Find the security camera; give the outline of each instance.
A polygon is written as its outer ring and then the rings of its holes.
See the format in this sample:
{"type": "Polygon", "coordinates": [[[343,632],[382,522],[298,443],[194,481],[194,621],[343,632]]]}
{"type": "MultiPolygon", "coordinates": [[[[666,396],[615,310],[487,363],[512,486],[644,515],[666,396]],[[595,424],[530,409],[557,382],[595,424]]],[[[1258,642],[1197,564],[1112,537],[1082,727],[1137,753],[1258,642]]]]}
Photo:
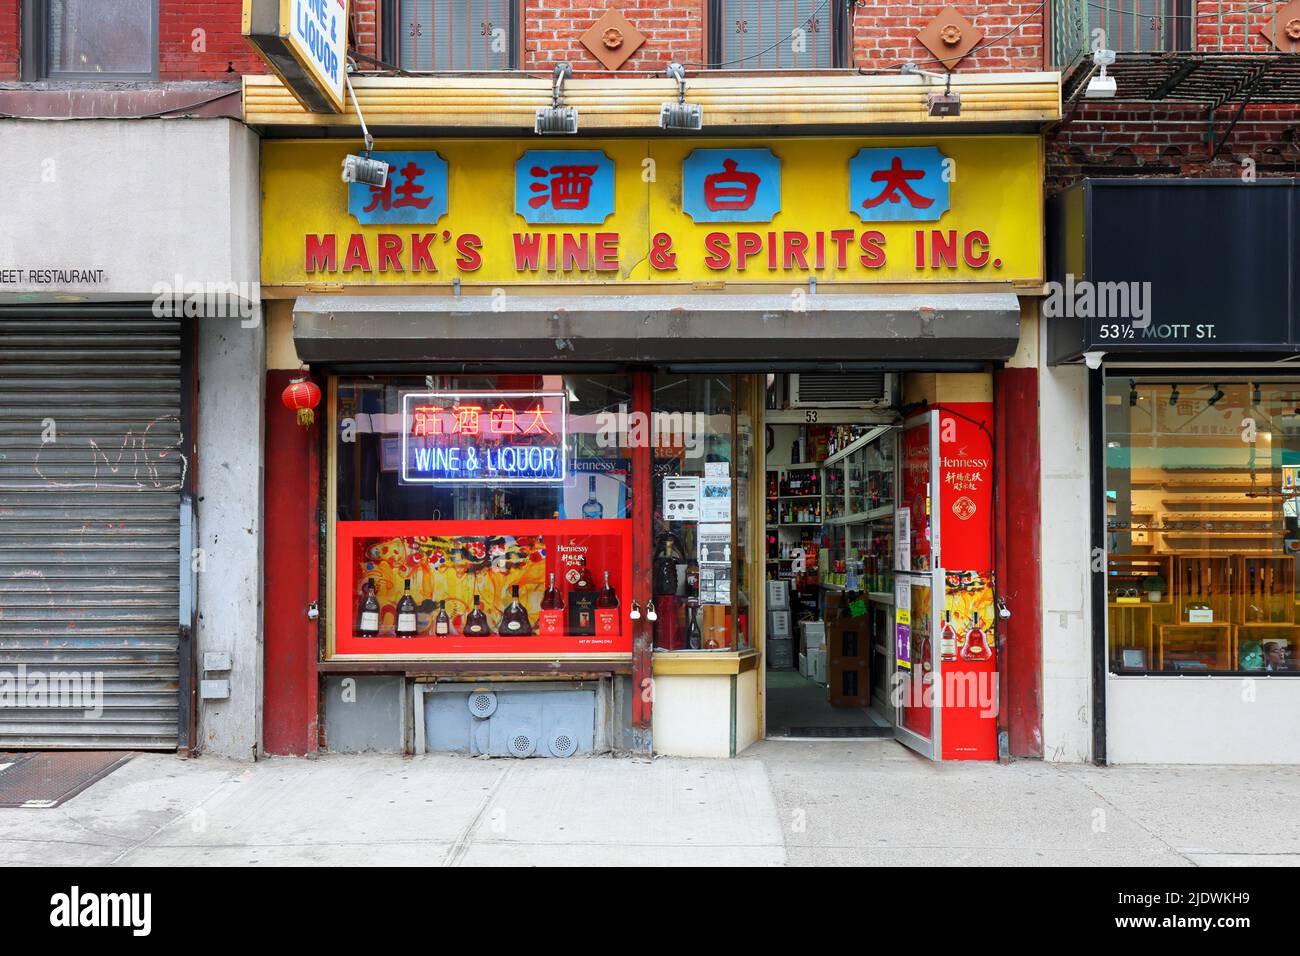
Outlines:
{"type": "Polygon", "coordinates": [[[1089,351],[1083,353],[1083,357],[1086,367],[1091,370],[1096,370],[1100,368],[1104,357],[1106,353],[1103,351],[1089,351]]]}
{"type": "Polygon", "coordinates": [[[1094,51],[1093,56],[1093,62],[1099,68],[1099,72],[1090,78],[1085,93],[1085,97],[1094,99],[1105,98],[1112,98],[1116,95],[1117,87],[1115,79],[1107,74],[1107,67],[1115,63],[1116,53],[1111,49],[1101,48],[1094,51]]]}

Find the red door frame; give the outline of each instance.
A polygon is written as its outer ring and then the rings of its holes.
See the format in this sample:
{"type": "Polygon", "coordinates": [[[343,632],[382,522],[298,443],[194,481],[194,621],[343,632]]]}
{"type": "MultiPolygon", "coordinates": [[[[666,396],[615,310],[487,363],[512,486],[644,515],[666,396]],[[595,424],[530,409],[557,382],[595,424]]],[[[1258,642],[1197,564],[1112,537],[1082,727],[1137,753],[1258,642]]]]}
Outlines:
{"type": "MultiPolygon", "coordinates": [[[[632,598],[640,608],[645,608],[650,601],[652,588],[653,466],[652,450],[648,440],[631,449],[632,495],[633,579],[632,598]]],[[[633,636],[632,722],[630,748],[637,751],[650,752],[653,703],[652,639],[644,614],[640,620],[632,622],[633,636]]],[[[648,371],[632,372],[632,414],[645,416],[644,420],[650,422],[653,411],[653,373],[648,371]]]]}

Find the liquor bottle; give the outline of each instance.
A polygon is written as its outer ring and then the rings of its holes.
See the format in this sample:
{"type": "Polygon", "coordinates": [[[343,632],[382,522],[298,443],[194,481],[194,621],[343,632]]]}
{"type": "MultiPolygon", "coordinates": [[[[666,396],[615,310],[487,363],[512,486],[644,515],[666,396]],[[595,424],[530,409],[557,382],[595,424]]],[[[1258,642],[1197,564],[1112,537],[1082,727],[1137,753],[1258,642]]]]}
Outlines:
{"type": "Polygon", "coordinates": [[[581,556],[576,579],[572,581],[574,590],[593,590],[594,584],[590,572],[587,566],[586,556],[581,556]]]}
{"type": "Polygon", "coordinates": [[[589,488],[588,498],[582,507],[581,512],[583,518],[592,519],[599,519],[603,518],[603,508],[596,496],[596,475],[591,475],[588,482],[589,488]]]}
{"type": "Polygon", "coordinates": [[[699,623],[698,604],[695,600],[689,600],[687,607],[688,622],[687,635],[687,646],[693,650],[701,649],[703,645],[702,631],[699,623]]]}
{"type": "Polygon", "coordinates": [[[512,601],[503,611],[499,626],[499,634],[503,636],[531,636],[533,632],[532,626],[526,610],[519,600],[519,585],[512,585],[511,592],[512,601]]]}
{"type": "Polygon", "coordinates": [[[404,593],[397,605],[395,632],[397,637],[413,637],[417,629],[417,617],[415,603],[411,595],[411,583],[409,579],[404,582],[404,593]]]}
{"type": "Polygon", "coordinates": [[[358,633],[362,636],[369,637],[378,636],[380,607],[376,594],[375,580],[371,577],[363,589],[364,596],[362,602],[358,633]]]}
{"type": "Polygon", "coordinates": [[[473,599],[473,607],[467,616],[463,631],[465,636],[487,636],[491,634],[488,618],[482,609],[479,594],[474,594],[473,599]]]}
{"type": "Polygon", "coordinates": [[[983,629],[979,628],[978,613],[974,612],[972,616],[972,624],[966,635],[961,654],[962,659],[969,661],[979,661],[988,660],[991,655],[991,650],[988,644],[983,629]]]}
{"type": "Polygon", "coordinates": [[[446,637],[450,635],[451,631],[451,623],[445,607],[445,600],[439,601],[439,611],[435,619],[434,632],[435,636],[442,637],[446,637]]]}
{"type": "Polygon", "coordinates": [[[944,623],[941,633],[941,650],[942,660],[951,661],[956,659],[956,647],[957,637],[955,629],[951,626],[951,611],[945,609],[944,616],[944,623]]]}
{"type": "Polygon", "coordinates": [[[563,613],[565,605],[562,595],[555,585],[555,576],[553,572],[549,577],[549,582],[541,600],[538,627],[538,632],[543,635],[558,636],[563,634],[563,613]]]}
{"type": "Polygon", "coordinates": [[[930,639],[927,634],[922,640],[920,650],[920,667],[922,675],[922,682],[929,685],[933,680],[933,667],[931,654],[932,650],[930,639]]]}
{"type": "Polygon", "coordinates": [[[609,580],[609,572],[605,570],[603,586],[596,599],[596,630],[598,634],[609,635],[618,634],[619,629],[618,613],[619,603],[617,595],[609,580]]]}

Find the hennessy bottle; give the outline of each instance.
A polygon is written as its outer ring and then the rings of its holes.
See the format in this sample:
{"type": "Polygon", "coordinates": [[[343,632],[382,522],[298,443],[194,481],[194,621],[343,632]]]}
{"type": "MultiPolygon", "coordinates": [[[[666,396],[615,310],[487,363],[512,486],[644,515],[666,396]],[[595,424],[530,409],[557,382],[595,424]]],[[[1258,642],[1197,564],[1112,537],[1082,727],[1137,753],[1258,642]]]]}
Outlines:
{"type": "Polygon", "coordinates": [[[577,579],[573,583],[574,590],[593,590],[594,584],[590,572],[587,566],[587,561],[584,555],[580,560],[577,579]]]}
{"type": "Polygon", "coordinates": [[[482,610],[479,594],[474,594],[473,599],[473,606],[466,618],[463,632],[465,636],[489,636],[491,632],[487,616],[482,610]]]}
{"type": "Polygon", "coordinates": [[[445,637],[450,635],[451,631],[451,623],[445,607],[445,600],[439,601],[439,610],[435,620],[434,631],[435,636],[440,637],[445,637]]]}
{"type": "Polygon", "coordinates": [[[563,634],[563,623],[565,603],[562,595],[555,585],[555,573],[550,573],[548,586],[543,595],[540,605],[538,628],[539,634],[555,636],[563,634]]]}
{"type": "Polygon", "coordinates": [[[378,635],[380,608],[376,594],[375,580],[371,577],[363,588],[363,597],[358,628],[358,635],[372,637],[378,635]]]}
{"type": "Polygon", "coordinates": [[[499,634],[503,636],[531,636],[533,632],[530,620],[526,610],[519,601],[519,585],[512,585],[511,592],[512,599],[509,605],[503,611],[499,627],[499,634]]]}
{"type": "Polygon", "coordinates": [[[948,661],[956,659],[957,647],[957,637],[955,629],[951,626],[951,611],[945,609],[944,616],[944,623],[941,633],[941,654],[943,659],[948,661]]]}
{"type": "Polygon", "coordinates": [[[596,475],[591,475],[588,482],[589,492],[588,497],[582,507],[581,512],[583,518],[588,519],[598,519],[603,518],[603,507],[597,498],[596,491],[596,475]]]}
{"type": "Polygon", "coordinates": [[[411,582],[408,578],[404,583],[404,594],[398,603],[397,608],[395,632],[397,637],[413,637],[417,629],[417,621],[416,606],[411,594],[411,582]]]}
{"type": "Polygon", "coordinates": [[[991,652],[983,630],[979,627],[978,612],[972,614],[972,625],[966,635],[961,654],[962,660],[973,661],[981,661],[989,659],[991,652]]]}

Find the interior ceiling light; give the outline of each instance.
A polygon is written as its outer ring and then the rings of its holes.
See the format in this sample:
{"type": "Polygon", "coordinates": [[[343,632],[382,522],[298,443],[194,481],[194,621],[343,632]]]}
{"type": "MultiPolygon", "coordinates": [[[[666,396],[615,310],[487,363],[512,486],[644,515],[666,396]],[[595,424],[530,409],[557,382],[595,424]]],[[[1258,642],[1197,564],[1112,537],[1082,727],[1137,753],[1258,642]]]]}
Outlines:
{"type": "Polygon", "coordinates": [[[1177,405],[1179,398],[1179,393],[1177,385],[1171,385],[1171,391],[1168,404],[1172,406],[1177,405]]]}
{"type": "Polygon", "coordinates": [[[554,70],[552,102],[552,106],[537,109],[535,116],[535,133],[541,135],[572,135],[578,132],[578,114],[575,108],[561,106],[564,80],[572,75],[571,65],[566,62],[556,63],[554,70]]]}
{"type": "Polygon", "coordinates": [[[666,71],[668,77],[678,82],[678,98],[676,102],[669,101],[662,104],[659,121],[660,128],[667,129],[697,131],[702,129],[702,117],[703,113],[701,104],[689,104],[685,102],[686,89],[685,70],[681,63],[675,62],[668,64],[666,71]]]}
{"type": "Polygon", "coordinates": [[[961,101],[960,94],[951,92],[952,71],[948,70],[946,75],[920,69],[915,63],[908,62],[901,65],[901,72],[905,75],[923,76],[945,80],[945,88],[943,93],[931,93],[927,95],[927,112],[930,117],[951,117],[961,115],[961,101]]]}
{"type": "Polygon", "coordinates": [[[1214,386],[1215,391],[1214,392],[1208,401],[1208,405],[1212,407],[1216,405],[1221,399],[1225,397],[1225,393],[1217,383],[1214,386]]]}

